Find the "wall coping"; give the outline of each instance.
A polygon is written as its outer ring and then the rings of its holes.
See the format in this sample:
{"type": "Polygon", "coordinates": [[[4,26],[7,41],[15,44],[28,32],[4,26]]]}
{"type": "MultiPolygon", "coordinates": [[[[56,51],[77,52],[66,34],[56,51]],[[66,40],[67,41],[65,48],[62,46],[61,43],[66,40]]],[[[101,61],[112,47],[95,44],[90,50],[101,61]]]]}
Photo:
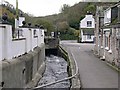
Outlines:
{"type": "Polygon", "coordinates": [[[12,41],[15,41],[26,40],[26,38],[13,38],[12,41]]]}

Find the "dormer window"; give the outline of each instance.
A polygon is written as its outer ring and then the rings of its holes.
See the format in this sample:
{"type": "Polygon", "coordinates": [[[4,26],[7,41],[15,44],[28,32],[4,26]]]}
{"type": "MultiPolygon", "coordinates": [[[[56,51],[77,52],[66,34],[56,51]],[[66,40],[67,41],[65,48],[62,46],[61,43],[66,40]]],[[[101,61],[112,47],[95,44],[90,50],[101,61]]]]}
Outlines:
{"type": "Polygon", "coordinates": [[[92,21],[87,21],[87,27],[92,27],[92,21]]]}

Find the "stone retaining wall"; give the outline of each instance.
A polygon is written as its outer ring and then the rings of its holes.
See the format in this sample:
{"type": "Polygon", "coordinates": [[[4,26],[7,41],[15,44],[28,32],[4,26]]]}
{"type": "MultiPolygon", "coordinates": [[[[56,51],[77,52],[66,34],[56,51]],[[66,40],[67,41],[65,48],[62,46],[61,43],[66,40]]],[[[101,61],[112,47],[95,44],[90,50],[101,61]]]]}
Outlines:
{"type": "MultiPolygon", "coordinates": [[[[74,59],[70,52],[63,46],[59,46],[59,49],[62,55],[67,61],[69,65],[68,67],[70,68],[68,70],[69,76],[73,76],[76,72],[76,67],[74,59]]],[[[76,76],[70,80],[71,84],[70,90],[72,90],[73,88],[76,89],[74,88],[78,89],[81,89],[82,86],[81,83],[79,71],[76,76]]]]}
{"type": "Polygon", "coordinates": [[[42,77],[43,72],[44,74],[45,66],[45,62],[44,64],[45,56],[45,45],[41,45],[41,46],[36,48],[32,51],[31,51],[27,54],[21,56],[17,58],[10,60],[5,60],[0,62],[1,64],[0,63],[1,67],[0,65],[1,69],[0,69],[1,71],[0,72],[2,72],[2,80],[0,82],[1,85],[0,86],[3,88],[23,88],[25,87],[35,80],[37,75],[38,75],[39,72],[39,76],[38,76],[39,78],[42,77]]]}

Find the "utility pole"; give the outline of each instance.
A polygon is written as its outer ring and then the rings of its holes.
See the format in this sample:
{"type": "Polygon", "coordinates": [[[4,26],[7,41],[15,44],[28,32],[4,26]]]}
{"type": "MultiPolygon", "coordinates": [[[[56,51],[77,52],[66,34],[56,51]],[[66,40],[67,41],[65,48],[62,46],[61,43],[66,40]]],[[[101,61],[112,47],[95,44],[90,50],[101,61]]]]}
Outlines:
{"type": "Polygon", "coordinates": [[[17,29],[19,25],[19,17],[18,4],[18,0],[16,0],[16,11],[15,24],[15,29],[17,29]]]}
{"type": "Polygon", "coordinates": [[[16,0],[16,19],[18,19],[18,0],[16,0]]]}
{"type": "Polygon", "coordinates": [[[18,33],[19,34],[18,28],[19,26],[19,17],[18,4],[18,0],[16,0],[16,11],[15,24],[15,29],[14,34],[15,38],[18,34],[18,37],[19,37],[18,33]]]}

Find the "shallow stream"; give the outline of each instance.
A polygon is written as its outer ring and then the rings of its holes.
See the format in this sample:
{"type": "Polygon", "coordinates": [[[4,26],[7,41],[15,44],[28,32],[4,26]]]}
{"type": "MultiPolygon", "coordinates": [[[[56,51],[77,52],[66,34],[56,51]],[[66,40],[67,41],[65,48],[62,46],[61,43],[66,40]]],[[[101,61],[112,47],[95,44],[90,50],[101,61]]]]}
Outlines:
{"type": "MultiPolygon", "coordinates": [[[[51,55],[49,56],[51,57],[46,57],[46,62],[45,60],[46,64],[46,69],[44,74],[41,80],[39,81],[38,86],[45,84],[47,84],[58,80],[63,79],[67,77],[68,77],[67,66],[67,62],[62,58],[57,56],[51,55]]],[[[52,85],[44,87],[46,88],[69,88],[70,86],[70,81],[68,80],[66,81],[65,81],[52,85]]]]}

